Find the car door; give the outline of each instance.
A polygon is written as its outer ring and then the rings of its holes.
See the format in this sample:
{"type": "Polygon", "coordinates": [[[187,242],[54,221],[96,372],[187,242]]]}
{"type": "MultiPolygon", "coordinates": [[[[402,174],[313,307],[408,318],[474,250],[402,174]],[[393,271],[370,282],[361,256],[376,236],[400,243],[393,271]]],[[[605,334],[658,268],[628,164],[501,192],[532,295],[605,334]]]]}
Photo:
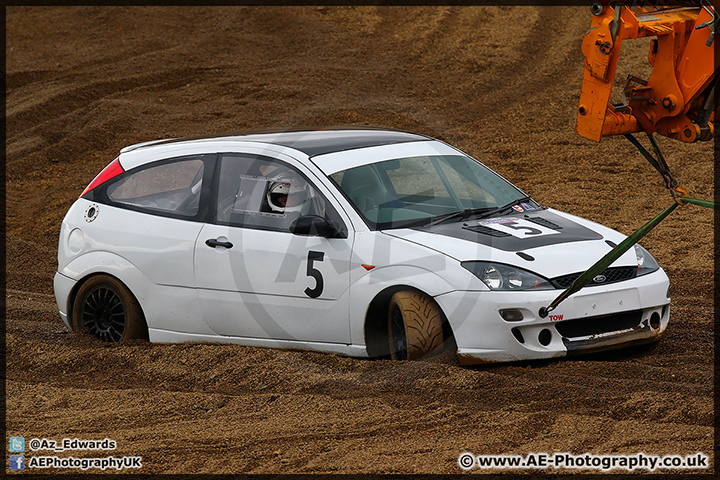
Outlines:
{"type": "Polygon", "coordinates": [[[216,154],[203,155],[190,155],[151,162],[124,172],[92,191],[96,203],[89,204],[85,212],[87,238],[94,251],[112,252],[136,267],[149,282],[150,288],[133,292],[141,302],[146,317],[152,328],[189,332],[203,330],[197,323],[199,313],[188,306],[194,306],[194,283],[193,260],[195,244],[202,227],[207,220],[216,154]]]}
{"type": "Polygon", "coordinates": [[[217,210],[215,222],[203,225],[195,249],[195,274],[199,302],[207,324],[219,335],[255,338],[340,343],[349,343],[348,305],[349,267],[352,245],[352,235],[348,235],[348,225],[328,199],[333,198],[323,192],[298,168],[278,159],[260,154],[221,154],[216,188],[217,210]],[[290,232],[292,221],[303,215],[317,215],[329,219],[342,233],[336,239],[315,235],[297,235],[290,232]]]}

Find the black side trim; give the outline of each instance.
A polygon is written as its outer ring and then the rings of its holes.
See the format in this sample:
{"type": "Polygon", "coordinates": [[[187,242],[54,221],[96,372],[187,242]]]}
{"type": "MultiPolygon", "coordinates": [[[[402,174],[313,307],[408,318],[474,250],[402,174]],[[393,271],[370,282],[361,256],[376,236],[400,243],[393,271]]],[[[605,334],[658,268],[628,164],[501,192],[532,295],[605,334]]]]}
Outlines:
{"type": "Polygon", "coordinates": [[[526,253],[522,252],[516,252],[516,254],[525,260],[530,261],[534,261],[535,259],[534,257],[526,253]]]}

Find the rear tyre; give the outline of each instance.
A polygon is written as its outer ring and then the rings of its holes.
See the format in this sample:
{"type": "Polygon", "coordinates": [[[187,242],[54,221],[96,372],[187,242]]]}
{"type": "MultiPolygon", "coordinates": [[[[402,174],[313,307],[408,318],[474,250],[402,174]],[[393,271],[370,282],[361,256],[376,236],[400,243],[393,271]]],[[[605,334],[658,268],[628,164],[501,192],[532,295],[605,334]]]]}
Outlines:
{"type": "Polygon", "coordinates": [[[388,318],[389,346],[392,360],[416,360],[442,349],[443,341],[442,314],[438,305],[430,296],[418,291],[405,290],[395,293],[391,299],[389,307],[388,318]]]}
{"type": "Polygon", "coordinates": [[[147,338],[147,329],[142,310],[136,299],[127,287],[117,279],[111,276],[102,274],[94,276],[81,285],[73,302],[72,317],[72,324],[74,332],[88,332],[104,342],[122,342],[135,338],[147,338]]]}

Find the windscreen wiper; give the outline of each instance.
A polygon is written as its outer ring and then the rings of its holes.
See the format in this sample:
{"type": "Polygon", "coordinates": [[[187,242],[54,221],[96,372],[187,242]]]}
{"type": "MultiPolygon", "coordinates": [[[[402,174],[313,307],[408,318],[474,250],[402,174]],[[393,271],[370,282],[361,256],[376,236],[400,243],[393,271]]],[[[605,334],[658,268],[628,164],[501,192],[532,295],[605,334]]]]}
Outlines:
{"type": "Polygon", "coordinates": [[[433,217],[430,222],[423,225],[426,226],[433,226],[447,221],[454,220],[458,220],[463,221],[471,216],[486,213],[490,210],[491,212],[495,208],[482,207],[484,208],[466,209],[461,211],[453,212],[433,217]]]}
{"type": "Polygon", "coordinates": [[[505,205],[498,207],[486,207],[471,209],[466,209],[461,211],[453,212],[432,217],[429,221],[424,222],[419,226],[434,226],[448,221],[455,220],[463,221],[473,216],[484,218],[494,215],[510,208],[515,204],[532,200],[528,195],[515,200],[505,205]]]}
{"type": "Polygon", "coordinates": [[[509,209],[515,205],[522,202],[526,202],[532,200],[530,196],[526,196],[515,200],[507,204],[490,210],[482,214],[481,218],[489,217],[497,214],[509,209]]]}

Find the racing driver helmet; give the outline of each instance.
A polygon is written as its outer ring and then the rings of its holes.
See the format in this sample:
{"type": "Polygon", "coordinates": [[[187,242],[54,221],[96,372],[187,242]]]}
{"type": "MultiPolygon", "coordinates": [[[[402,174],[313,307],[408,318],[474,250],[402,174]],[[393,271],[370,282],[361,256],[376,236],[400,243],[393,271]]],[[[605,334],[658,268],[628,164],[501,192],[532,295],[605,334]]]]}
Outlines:
{"type": "Polygon", "coordinates": [[[273,212],[280,213],[301,212],[304,204],[308,200],[308,195],[306,191],[303,187],[299,186],[297,182],[290,179],[281,179],[271,182],[266,195],[268,204],[273,212]]]}

